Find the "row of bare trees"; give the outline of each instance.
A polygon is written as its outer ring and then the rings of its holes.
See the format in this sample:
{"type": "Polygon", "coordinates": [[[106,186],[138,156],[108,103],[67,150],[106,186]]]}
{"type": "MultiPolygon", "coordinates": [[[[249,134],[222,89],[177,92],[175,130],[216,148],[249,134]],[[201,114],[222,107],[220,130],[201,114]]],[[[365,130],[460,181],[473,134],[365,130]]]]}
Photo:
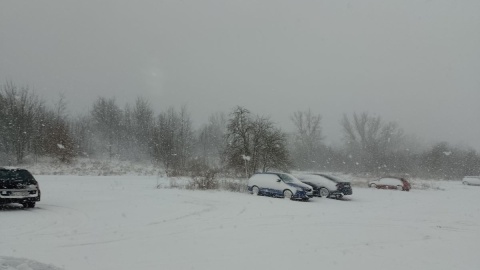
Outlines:
{"type": "Polygon", "coordinates": [[[0,93],[0,155],[1,163],[9,165],[22,163],[28,154],[34,161],[39,157],[47,155],[55,156],[62,161],[69,161],[74,155],[74,150],[75,144],[71,135],[69,125],[64,113],[65,109],[65,103],[63,98],[60,98],[57,104],[52,108],[47,108],[42,101],[26,87],[19,88],[10,82],[2,86],[0,93]]]}
{"type": "Polygon", "coordinates": [[[473,148],[467,147],[453,146],[445,142],[438,143],[428,146],[412,136],[406,135],[396,122],[387,122],[377,115],[372,115],[366,112],[360,113],[354,113],[350,116],[344,115],[340,122],[343,136],[343,145],[339,147],[325,145],[321,131],[321,115],[313,115],[310,110],[295,112],[292,116],[292,120],[295,125],[296,129],[292,138],[291,151],[296,169],[303,170],[330,171],[338,171],[354,173],[367,173],[375,175],[395,174],[452,179],[453,178],[460,178],[466,175],[480,175],[480,156],[473,148]]]}
{"type": "Polygon", "coordinates": [[[37,161],[42,157],[50,157],[61,162],[71,162],[76,157],[87,157],[95,159],[115,159],[153,162],[164,167],[169,175],[185,174],[189,169],[202,167],[248,176],[258,171],[281,170],[341,171],[354,173],[389,174],[397,173],[424,176],[451,178],[480,174],[480,155],[471,148],[451,146],[447,143],[439,143],[429,146],[404,133],[397,123],[385,121],[379,116],[364,112],[344,115],[340,122],[343,138],[342,145],[327,145],[322,132],[321,115],[315,114],[310,110],[293,112],[291,118],[296,130],[287,134],[268,118],[253,114],[246,108],[236,107],[229,114],[219,113],[212,114],[207,123],[197,129],[193,128],[191,117],[186,107],[177,108],[171,107],[156,114],[147,99],[137,98],[133,104],[119,106],[114,98],[99,97],[93,104],[88,115],[68,117],[66,100],[61,96],[54,105],[49,106],[26,87],[18,87],[12,83],[5,83],[0,90],[0,165],[13,165],[37,161]]]}

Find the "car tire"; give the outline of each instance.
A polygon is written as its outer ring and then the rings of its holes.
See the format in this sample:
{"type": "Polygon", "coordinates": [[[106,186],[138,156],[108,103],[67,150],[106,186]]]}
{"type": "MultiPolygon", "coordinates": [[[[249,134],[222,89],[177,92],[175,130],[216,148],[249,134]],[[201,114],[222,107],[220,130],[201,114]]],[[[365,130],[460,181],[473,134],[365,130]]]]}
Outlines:
{"type": "Polygon", "coordinates": [[[323,187],[321,188],[320,188],[319,192],[319,196],[322,197],[328,197],[330,193],[328,189],[323,187]]]}
{"type": "Polygon", "coordinates": [[[470,184],[466,181],[461,182],[465,185],[469,185],[470,184]]]}
{"type": "Polygon", "coordinates": [[[258,194],[259,196],[259,188],[257,186],[253,186],[252,189],[252,194],[257,196],[258,194]]]}
{"type": "Polygon", "coordinates": [[[397,190],[403,191],[403,187],[399,185],[397,186],[397,190]]]}
{"type": "Polygon", "coordinates": [[[372,188],[377,188],[377,185],[373,183],[368,186],[372,188]]]}
{"type": "Polygon", "coordinates": [[[287,189],[288,190],[284,190],[283,193],[285,199],[292,199],[293,195],[292,191],[291,191],[287,189]]]}
{"type": "Polygon", "coordinates": [[[35,202],[27,202],[22,204],[24,208],[34,208],[35,206],[35,202]]]}
{"type": "Polygon", "coordinates": [[[338,200],[343,198],[343,195],[341,194],[337,194],[335,198],[338,200]]]}

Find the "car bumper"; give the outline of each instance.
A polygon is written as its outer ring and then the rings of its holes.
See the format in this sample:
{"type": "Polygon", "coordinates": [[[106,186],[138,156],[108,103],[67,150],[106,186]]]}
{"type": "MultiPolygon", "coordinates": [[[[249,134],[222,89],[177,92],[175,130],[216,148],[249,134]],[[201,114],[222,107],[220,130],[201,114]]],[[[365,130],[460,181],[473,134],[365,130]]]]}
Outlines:
{"type": "Polygon", "coordinates": [[[352,188],[344,188],[337,191],[337,192],[342,194],[345,195],[352,195],[353,193],[352,188]]]}
{"type": "MultiPolygon", "coordinates": [[[[343,195],[352,195],[353,193],[352,189],[344,189],[340,190],[330,191],[329,197],[330,196],[343,195]]],[[[315,190],[314,189],[313,196],[317,197],[321,197],[320,194],[319,189],[315,190]]]]}
{"type": "Polygon", "coordinates": [[[303,191],[298,191],[293,195],[292,199],[305,200],[307,200],[313,197],[313,193],[311,192],[308,193],[303,191]]]}
{"type": "MultiPolygon", "coordinates": [[[[31,194],[18,196],[12,195],[11,192],[15,192],[24,191],[26,190],[2,190],[0,193],[0,204],[15,203],[36,202],[40,201],[41,197],[41,193],[38,189],[35,194],[31,194]],[[7,192],[10,194],[5,194],[7,192]]],[[[33,190],[27,190],[30,192],[33,190]]]]}
{"type": "Polygon", "coordinates": [[[36,202],[40,201],[40,197],[28,197],[24,198],[0,198],[0,204],[18,203],[32,202],[36,202]]]}

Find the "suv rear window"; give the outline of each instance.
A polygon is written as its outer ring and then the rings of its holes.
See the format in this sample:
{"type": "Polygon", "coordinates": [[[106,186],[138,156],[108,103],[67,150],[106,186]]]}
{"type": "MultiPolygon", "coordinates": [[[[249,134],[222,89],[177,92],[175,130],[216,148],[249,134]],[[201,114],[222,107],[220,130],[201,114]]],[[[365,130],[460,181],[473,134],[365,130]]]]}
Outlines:
{"type": "Polygon", "coordinates": [[[0,169],[0,181],[18,181],[31,182],[31,181],[35,182],[34,177],[26,170],[14,170],[0,169]]]}

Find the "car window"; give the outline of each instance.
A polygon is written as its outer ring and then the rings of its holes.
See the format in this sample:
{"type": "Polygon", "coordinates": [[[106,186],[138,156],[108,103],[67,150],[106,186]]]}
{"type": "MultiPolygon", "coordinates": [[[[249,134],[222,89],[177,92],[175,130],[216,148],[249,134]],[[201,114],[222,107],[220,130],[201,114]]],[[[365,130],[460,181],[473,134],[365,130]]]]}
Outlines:
{"type": "Polygon", "coordinates": [[[279,174],[280,179],[284,181],[286,183],[290,183],[295,182],[295,179],[287,174],[279,174]]]}
{"type": "Polygon", "coordinates": [[[398,179],[392,178],[382,178],[380,181],[381,184],[390,185],[400,185],[404,184],[398,179]]]}
{"type": "Polygon", "coordinates": [[[28,171],[24,170],[0,170],[0,181],[27,181],[35,179],[33,177],[28,171]]]}
{"type": "Polygon", "coordinates": [[[9,175],[8,171],[4,170],[0,170],[0,180],[6,180],[10,178],[10,173],[9,175]]]}
{"type": "Polygon", "coordinates": [[[16,171],[12,170],[1,170],[0,173],[0,180],[6,181],[7,180],[15,180],[19,178],[18,173],[16,171]]]}

